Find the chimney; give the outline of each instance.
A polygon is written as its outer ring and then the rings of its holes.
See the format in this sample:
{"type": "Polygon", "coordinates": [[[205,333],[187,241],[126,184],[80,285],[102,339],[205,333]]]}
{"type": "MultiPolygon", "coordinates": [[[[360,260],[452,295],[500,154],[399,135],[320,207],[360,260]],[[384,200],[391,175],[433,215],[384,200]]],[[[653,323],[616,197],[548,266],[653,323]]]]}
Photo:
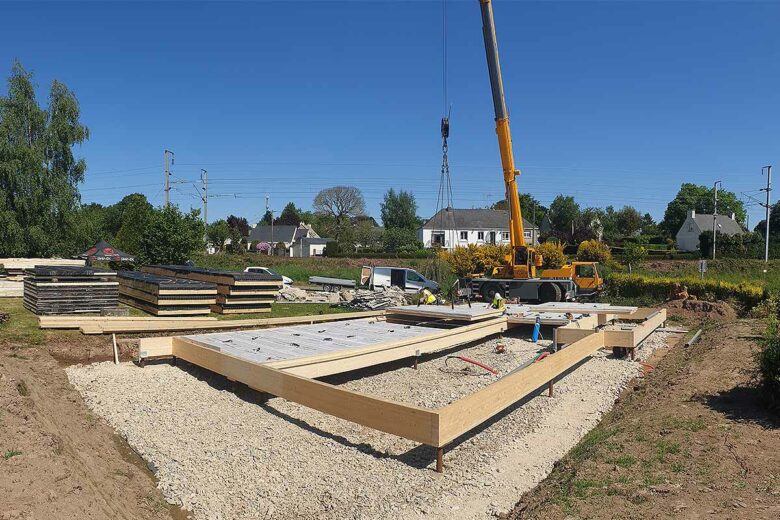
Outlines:
{"type": "Polygon", "coordinates": [[[696,214],[695,209],[690,209],[689,212],[688,216],[692,218],[695,218],[696,214]]]}
{"type": "Polygon", "coordinates": [[[731,220],[736,221],[735,214],[733,211],[730,216],[731,220]]]}

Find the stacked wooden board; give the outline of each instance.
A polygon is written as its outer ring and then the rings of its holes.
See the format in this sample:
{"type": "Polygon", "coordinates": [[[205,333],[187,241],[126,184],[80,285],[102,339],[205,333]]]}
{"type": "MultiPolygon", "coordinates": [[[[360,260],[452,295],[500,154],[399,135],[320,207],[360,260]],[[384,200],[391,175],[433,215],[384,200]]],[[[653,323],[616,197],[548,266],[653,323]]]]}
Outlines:
{"type": "Polygon", "coordinates": [[[210,313],[211,306],[216,304],[217,292],[217,285],[213,283],[133,271],[121,271],[119,275],[119,297],[121,302],[140,309],[157,316],[185,316],[206,315],[210,313]]]}
{"type": "Polygon", "coordinates": [[[99,270],[85,267],[67,266],[37,266],[25,270],[23,301],[25,307],[38,315],[51,314],[68,314],[98,312],[110,309],[115,309],[118,305],[118,284],[115,272],[99,270]]]}
{"type": "Polygon", "coordinates": [[[82,267],[86,264],[84,260],[68,259],[25,258],[0,258],[0,262],[9,278],[21,280],[23,278],[25,270],[33,268],[37,266],[61,266],[82,267]]]}
{"type": "Polygon", "coordinates": [[[225,314],[270,312],[272,302],[276,300],[279,291],[284,286],[281,276],[254,273],[212,270],[188,266],[154,265],[142,268],[144,272],[169,277],[212,283],[217,285],[217,292],[216,303],[211,306],[211,310],[216,313],[225,314]]]}

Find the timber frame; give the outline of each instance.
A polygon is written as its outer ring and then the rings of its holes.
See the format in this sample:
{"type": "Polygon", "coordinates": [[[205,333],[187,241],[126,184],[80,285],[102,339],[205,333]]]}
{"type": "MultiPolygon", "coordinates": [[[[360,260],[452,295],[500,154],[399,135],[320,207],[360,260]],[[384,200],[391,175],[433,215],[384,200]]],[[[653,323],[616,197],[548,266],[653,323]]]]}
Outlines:
{"type": "Polygon", "coordinates": [[[510,372],[478,391],[438,409],[425,408],[397,402],[349,390],[313,378],[345,372],[406,358],[418,358],[421,354],[452,348],[506,331],[513,324],[503,316],[444,330],[435,328],[431,334],[355,349],[338,351],[302,358],[260,363],[211,348],[190,337],[156,337],[141,339],[139,360],[157,357],[175,357],[217,373],[260,392],[264,392],[343,419],[436,448],[436,471],[442,473],[444,448],[455,440],[530,394],[547,387],[551,396],[555,379],[603,348],[623,348],[633,350],[666,320],[666,310],[641,310],[641,323],[630,330],[604,330],[603,325],[613,318],[603,313],[590,315],[568,325],[556,329],[555,351],[540,361],[510,372]]]}

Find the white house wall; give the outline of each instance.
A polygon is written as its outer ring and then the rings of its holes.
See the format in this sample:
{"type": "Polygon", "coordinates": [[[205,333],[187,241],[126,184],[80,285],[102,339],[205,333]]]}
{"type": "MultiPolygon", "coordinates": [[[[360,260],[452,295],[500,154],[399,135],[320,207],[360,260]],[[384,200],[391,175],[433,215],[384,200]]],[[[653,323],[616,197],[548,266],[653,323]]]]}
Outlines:
{"type": "MultiPolygon", "coordinates": [[[[438,233],[444,233],[445,239],[444,248],[451,249],[457,246],[466,246],[469,244],[481,245],[490,243],[490,233],[495,231],[496,235],[495,244],[510,244],[509,233],[507,229],[486,229],[484,230],[447,230],[441,231],[437,230],[438,233]],[[461,233],[465,233],[465,238],[461,238],[461,233]],[[482,232],[482,238],[479,237],[482,232]]],[[[421,240],[426,248],[434,246],[432,241],[434,229],[424,229],[418,230],[418,239],[421,240]]],[[[526,237],[526,242],[531,243],[534,234],[530,230],[525,233],[526,237]]]]}
{"type": "Polygon", "coordinates": [[[699,250],[699,238],[701,231],[695,221],[695,220],[688,216],[676,236],[676,241],[677,249],[681,251],[693,252],[699,250]]]}

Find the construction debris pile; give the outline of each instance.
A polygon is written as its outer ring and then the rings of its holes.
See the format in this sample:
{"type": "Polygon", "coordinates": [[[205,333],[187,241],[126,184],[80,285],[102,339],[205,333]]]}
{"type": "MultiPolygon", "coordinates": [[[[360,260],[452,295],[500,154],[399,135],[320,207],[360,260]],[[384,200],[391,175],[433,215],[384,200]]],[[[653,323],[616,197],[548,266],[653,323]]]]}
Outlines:
{"type": "Polygon", "coordinates": [[[180,278],[165,277],[148,273],[129,271],[121,271],[119,275],[119,290],[121,302],[140,309],[157,316],[180,316],[209,315],[211,306],[216,304],[217,292],[217,284],[180,278]]]}
{"type": "Polygon", "coordinates": [[[286,286],[280,290],[277,299],[279,302],[292,303],[321,303],[336,304],[342,302],[339,293],[320,291],[305,290],[300,288],[290,286],[286,286]]]}
{"type": "Polygon", "coordinates": [[[344,302],[341,306],[348,307],[360,310],[375,310],[404,305],[408,303],[406,293],[401,289],[392,285],[391,287],[379,287],[374,290],[365,289],[351,290],[342,290],[339,294],[344,302]]]}
{"type": "Polygon", "coordinates": [[[38,315],[47,314],[67,314],[99,312],[117,308],[119,297],[117,273],[84,267],[64,266],[37,266],[25,270],[23,303],[26,308],[38,315]]]}
{"type": "Polygon", "coordinates": [[[283,286],[283,281],[281,276],[256,273],[210,270],[192,266],[160,265],[143,267],[144,272],[166,277],[179,278],[216,284],[217,292],[216,303],[211,306],[211,311],[221,314],[270,312],[272,303],[283,286]]]}
{"type": "Polygon", "coordinates": [[[4,312],[0,312],[0,324],[6,323],[10,318],[10,316],[9,314],[4,312]]]}

